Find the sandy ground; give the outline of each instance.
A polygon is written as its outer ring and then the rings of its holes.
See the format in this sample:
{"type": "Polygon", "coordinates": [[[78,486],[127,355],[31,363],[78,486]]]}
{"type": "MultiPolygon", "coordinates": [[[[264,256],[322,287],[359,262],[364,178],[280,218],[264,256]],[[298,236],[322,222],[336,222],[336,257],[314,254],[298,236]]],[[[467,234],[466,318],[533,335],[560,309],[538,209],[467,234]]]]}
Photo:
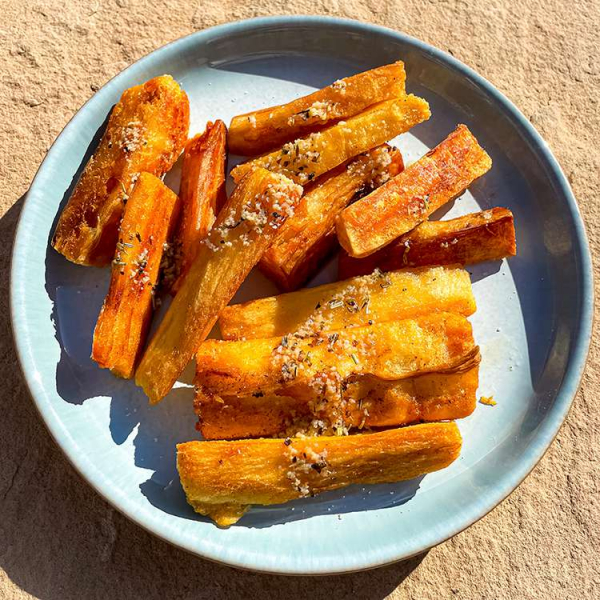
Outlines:
{"type": "MultiPolygon", "coordinates": [[[[409,561],[362,574],[321,578],[286,578],[245,573],[197,559],[152,537],[117,513],[77,476],[50,438],[33,407],[18,370],[10,333],[7,285],[12,237],[28,186],[47,149],[69,119],[97,88],[127,65],[153,49],[190,32],[230,20],[284,12],[282,3],[265,0],[207,0],[200,2],[129,0],[58,2],[1,0],[0,52],[0,208],[0,379],[2,383],[0,422],[0,598],[80,599],[131,598],[347,598],[554,598],[593,598],[600,587],[600,517],[598,488],[599,426],[599,336],[595,337],[583,385],[566,424],[542,462],[510,498],[481,521],[447,543],[409,561]]],[[[597,230],[600,162],[598,157],[600,69],[597,29],[600,24],[600,2],[586,1],[539,0],[514,3],[509,0],[468,1],[382,0],[297,0],[289,12],[340,15],[391,26],[444,49],[480,72],[515,102],[548,141],[570,179],[584,216],[594,253],[600,248],[597,230]]]]}

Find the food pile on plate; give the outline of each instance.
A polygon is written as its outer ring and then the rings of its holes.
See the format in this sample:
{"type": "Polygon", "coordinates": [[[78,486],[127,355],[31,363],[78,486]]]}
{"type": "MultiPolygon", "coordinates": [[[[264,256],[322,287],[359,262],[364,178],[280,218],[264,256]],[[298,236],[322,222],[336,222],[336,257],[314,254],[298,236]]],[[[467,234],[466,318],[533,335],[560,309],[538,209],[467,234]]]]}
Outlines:
{"type": "Polygon", "coordinates": [[[252,504],[275,504],[354,484],[397,482],[447,467],[460,453],[461,437],[454,420],[467,416],[475,409],[480,355],[468,319],[476,307],[466,265],[515,255],[515,234],[512,213],[501,207],[444,221],[429,220],[433,212],[457,197],[491,168],[491,159],[466,126],[460,125],[432,150],[406,167],[400,150],[387,142],[431,117],[427,101],[406,92],[402,61],[339,80],[323,89],[285,104],[234,117],[228,129],[219,119],[189,140],[189,99],[172,77],[165,75],[125,91],[110,116],[104,136],[87,165],[59,219],[53,239],[54,248],[75,264],[111,267],[111,284],[94,331],[92,359],[119,377],[134,379],[154,404],[165,397],[192,358],[196,363],[194,407],[203,439],[180,444],[177,449],[178,470],[190,505],[222,526],[234,524],[252,504]],[[229,301],[256,265],[286,293],[230,306],[229,301]],[[339,282],[309,288],[302,287],[339,248],[339,282]],[[183,153],[180,193],[175,195],[161,180],[183,153]],[[165,294],[174,297],[154,335],[146,340],[157,303],[165,294]],[[230,171],[236,186],[228,198],[225,191],[228,153],[253,157],[230,171]],[[223,339],[206,339],[218,320],[223,339]]]}

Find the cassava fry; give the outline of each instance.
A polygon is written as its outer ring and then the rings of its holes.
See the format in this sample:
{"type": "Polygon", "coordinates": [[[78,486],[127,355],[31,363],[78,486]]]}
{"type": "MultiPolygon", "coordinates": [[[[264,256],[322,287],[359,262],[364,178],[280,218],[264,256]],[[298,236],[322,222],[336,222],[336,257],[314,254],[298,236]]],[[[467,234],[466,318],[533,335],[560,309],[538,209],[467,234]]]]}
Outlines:
{"type": "Polygon", "coordinates": [[[109,264],[115,252],[119,225],[125,204],[140,173],[147,172],[160,177],[170,169],[180,154],[187,138],[189,123],[189,102],[185,93],[171,76],[165,75],[153,79],[125,91],[111,113],[106,130],[98,147],[88,162],[73,192],[58,221],[52,243],[54,248],[72,262],[85,265],[104,266],[109,264]]]}
{"type": "Polygon", "coordinates": [[[373,69],[335,82],[327,87],[283,105],[271,107],[234,117],[230,125],[228,139],[231,152],[243,155],[256,155],[280,146],[284,143],[317,131],[333,121],[350,117],[376,103],[405,95],[405,76],[404,63],[398,62],[373,69]]]}
{"type": "Polygon", "coordinates": [[[176,296],[148,347],[136,372],[136,383],[143,388],[152,403],[156,403],[167,394],[201,342],[206,338],[223,308],[233,296],[247,275],[270,244],[287,216],[292,213],[302,194],[302,189],[283,176],[258,168],[248,175],[237,187],[221,211],[208,236],[202,244],[195,259],[176,296]]]}
{"type": "Polygon", "coordinates": [[[375,189],[402,170],[403,166],[402,156],[398,150],[384,144],[368,152],[320,177],[305,193],[293,216],[286,220],[273,244],[267,251],[259,263],[260,269],[284,290],[297,289],[312,275],[326,257],[338,246],[335,234],[335,218],[363,189],[375,189]]]}
{"type": "Polygon", "coordinates": [[[429,265],[472,264],[487,261],[499,260],[516,254],[516,243],[513,216],[510,210],[503,208],[495,208],[481,212],[470,214],[446,221],[426,221],[375,253],[363,259],[352,258],[345,252],[339,253],[339,279],[372,273],[376,267],[383,271],[390,271],[403,268],[429,265]]]}
{"type": "Polygon", "coordinates": [[[427,219],[435,210],[463,193],[470,184],[489,170],[493,162],[465,125],[460,125],[445,140],[419,160],[384,185],[347,208],[338,216],[336,224],[338,238],[342,246],[351,256],[360,258],[373,253],[427,219]]]}
{"type": "Polygon", "coordinates": [[[125,208],[123,219],[120,227],[116,253],[113,260],[110,286],[94,331],[92,357],[102,368],[109,368],[113,374],[125,378],[131,378],[138,358],[143,348],[151,318],[153,301],[164,244],[175,225],[179,211],[179,198],[156,177],[147,173],[141,173],[125,208]]]}
{"type": "Polygon", "coordinates": [[[247,395],[259,392],[265,393],[291,389],[312,391],[324,389],[337,391],[341,383],[352,377],[370,375],[385,380],[396,380],[431,372],[453,372],[479,353],[474,342],[470,323],[464,316],[448,313],[433,313],[415,318],[347,329],[337,332],[311,337],[297,334],[274,338],[239,341],[208,340],[201,344],[196,355],[197,370],[195,383],[221,395],[247,395]]]}
{"type": "MultiPolygon", "coordinates": [[[[179,195],[182,203],[182,215],[172,247],[177,251],[170,266],[173,270],[170,274],[172,278],[179,275],[172,286],[172,293],[177,292],[198,251],[199,243],[206,237],[226,199],[225,184],[225,172],[227,153],[226,142],[227,130],[223,121],[218,120],[213,123],[209,122],[204,132],[189,140],[185,147],[179,195]]],[[[169,280],[165,277],[163,281],[167,286],[169,280]]]]}
{"type": "Polygon", "coordinates": [[[426,101],[410,94],[397,99],[381,102],[354,116],[329,127],[320,132],[311,134],[307,137],[285,144],[282,148],[248,162],[239,165],[232,170],[231,174],[236,182],[246,173],[257,167],[262,167],[285,175],[297,183],[305,184],[348,160],[381,144],[410,129],[430,117],[429,105],[426,101]]]}
{"type": "Polygon", "coordinates": [[[199,419],[199,429],[205,439],[231,439],[293,435],[321,435],[326,432],[342,429],[398,426],[418,422],[459,419],[470,415],[475,408],[478,383],[478,365],[463,372],[448,374],[431,374],[390,382],[367,378],[351,381],[343,389],[337,406],[332,407],[331,398],[326,402],[319,402],[317,397],[268,395],[260,394],[245,396],[218,396],[203,388],[197,388],[195,406],[199,419]]]}
{"type": "Polygon", "coordinates": [[[469,276],[466,270],[456,266],[409,269],[384,275],[378,272],[370,275],[330,284],[228,306],[222,311],[219,321],[222,337],[227,340],[266,338],[307,330],[311,333],[323,331],[335,331],[350,327],[367,325],[371,321],[375,323],[410,318],[433,312],[452,312],[468,316],[475,312],[476,307],[469,276]]]}
{"type": "Polygon", "coordinates": [[[390,483],[409,479],[447,467],[459,456],[461,445],[461,436],[455,422],[422,424],[370,434],[311,438],[243,440],[237,441],[195,441],[179,444],[177,448],[177,467],[187,499],[197,513],[210,516],[219,526],[228,526],[236,522],[251,504],[267,505],[280,503],[355,484],[390,483]]]}

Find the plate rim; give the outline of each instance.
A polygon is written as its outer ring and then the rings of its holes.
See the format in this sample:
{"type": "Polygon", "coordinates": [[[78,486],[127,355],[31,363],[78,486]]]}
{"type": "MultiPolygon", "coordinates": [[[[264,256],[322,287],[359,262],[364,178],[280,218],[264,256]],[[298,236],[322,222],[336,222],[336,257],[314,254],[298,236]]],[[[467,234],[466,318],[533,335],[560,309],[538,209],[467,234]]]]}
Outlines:
{"type": "Polygon", "coordinates": [[[239,568],[268,573],[296,575],[322,575],[365,570],[407,559],[443,542],[464,530],[490,512],[518,487],[543,457],[565,420],[579,388],[585,368],[592,336],[594,296],[592,259],[584,222],[575,198],[567,179],[548,145],[535,128],[509,99],[485,78],[451,55],[421,40],[387,27],[351,19],[327,16],[291,15],[285,16],[261,17],[229,22],[194,32],[162,46],[145,55],[111,78],[76,111],[49,148],[36,173],[26,194],[15,233],[11,256],[9,301],[11,326],[19,365],[26,385],[43,422],[58,446],[81,477],[114,508],[138,525],[165,541],[203,558],[239,568]],[[219,37],[225,37],[245,31],[275,26],[302,26],[349,28],[365,33],[391,36],[424,52],[455,69],[458,73],[484,89],[513,121],[515,126],[546,165],[566,203],[573,225],[574,235],[572,239],[581,263],[581,303],[578,330],[574,336],[563,381],[545,421],[541,423],[526,452],[514,470],[503,477],[502,482],[484,505],[474,506],[468,514],[456,520],[457,525],[446,527],[443,535],[438,535],[432,544],[416,545],[410,553],[390,551],[388,558],[372,561],[364,560],[349,567],[342,562],[332,569],[304,568],[301,560],[280,569],[265,566],[260,556],[236,560],[221,554],[224,550],[204,547],[199,542],[192,548],[163,527],[146,522],[143,515],[136,514],[121,505],[118,498],[105,492],[96,479],[91,462],[77,455],[77,444],[65,438],[60,421],[44,397],[44,388],[34,377],[35,365],[27,343],[27,327],[20,301],[26,268],[19,255],[19,247],[27,240],[26,227],[36,207],[28,200],[46,161],[55,154],[58,141],[72,128],[79,113],[118,85],[133,68],[152,61],[157,55],[175,51],[219,37]]]}

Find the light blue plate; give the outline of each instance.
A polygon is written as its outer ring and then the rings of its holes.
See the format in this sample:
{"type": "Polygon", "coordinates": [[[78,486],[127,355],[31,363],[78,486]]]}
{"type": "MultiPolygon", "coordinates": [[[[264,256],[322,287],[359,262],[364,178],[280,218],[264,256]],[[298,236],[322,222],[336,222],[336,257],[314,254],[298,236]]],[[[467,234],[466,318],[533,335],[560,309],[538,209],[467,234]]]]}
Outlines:
{"type": "MultiPolygon", "coordinates": [[[[461,531],[491,510],[523,480],[547,449],[566,416],[581,378],[590,339],[593,296],[590,258],[584,230],[574,197],[547,145],[517,109],[489,83],[450,56],[423,43],[387,29],[345,20],[311,17],[280,17],[235,23],[200,32],[166,46],[131,66],[101,89],[72,119],[50,150],[29,191],[17,233],[12,269],[12,322],[22,368],[36,404],[54,438],[87,481],[120,511],[153,533],[200,556],[251,569],[281,573],[318,574],[366,569],[415,555],[461,531]],[[143,394],[130,382],[121,382],[89,360],[92,330],[108,284],[108,271],[74,266],[50,249],[48,244],[57,214],[97,140],[101,126],[124,89],[166,72],[172,74],[190,95],[193,133],[202,130],[207,119],[230,119],[234,114],[282,102],[356,72],[398,60],[406,61],[409,90],[429,100],[434,117],[397,141],[409,162],[443,139],[460,122],[468,125],[493,158],[494,168],[450,208],[449,216],[495,206],[507,206],[515,213],[519,253],[510,263],[484,264],[472,269],[479,310],[472,320],[483,355],[480,393],[496,397],[497,407],[478,406],[473,416],[459,423],[465,441],[461,457],[448,469],[408,483],[355,488],[277,507],[252,509],[237,525],[225,531],[193,513],[186,503],[175,472],[175,443],[197,438],[186,378],[159,407],[149,408],[143,394]]],[[[272,293],[272,287],[254,273],[238,297],[272,293]]],[[[317,279],[322,282],[331,276],[331,264],[317,279]]],[[[167,181],[176,188],[178,176],[175,171],[167,181]]]]}

